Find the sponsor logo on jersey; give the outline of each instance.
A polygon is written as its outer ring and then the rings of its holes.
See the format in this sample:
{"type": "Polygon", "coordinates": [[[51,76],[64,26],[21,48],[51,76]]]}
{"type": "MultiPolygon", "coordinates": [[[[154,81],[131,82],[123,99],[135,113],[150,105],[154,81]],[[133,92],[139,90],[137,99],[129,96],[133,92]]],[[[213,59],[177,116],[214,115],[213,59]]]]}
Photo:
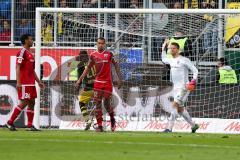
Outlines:
{"type": "Polygon", "coordinates": [[[104,58],[108,58],[108,54],[104,54],[104,58]]]}

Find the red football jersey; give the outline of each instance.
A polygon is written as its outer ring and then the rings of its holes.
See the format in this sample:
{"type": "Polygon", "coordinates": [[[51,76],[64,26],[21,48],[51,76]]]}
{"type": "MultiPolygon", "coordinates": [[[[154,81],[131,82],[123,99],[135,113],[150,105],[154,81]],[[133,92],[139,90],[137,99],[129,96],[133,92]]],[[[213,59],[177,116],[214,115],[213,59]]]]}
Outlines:
{"type": "Polygon", "coordinates": [[[22,48],[17,54],[16,64],[20,64],[20,81],[22,85],[26,85],[33,86],[35,85],[35,75],[34,77],[35,62],[33,54],[29,51],[24,48],[22,48]]]}
{"type": "Polygon", "coordinates": [[[90,54],[90,63],[94,64],[96,68],[96,74],[95,81],[98,82],[108,82],[112,83],[111,68],[111,63],[113,58],[113,54],[109,51],[106,51],[106,50],[102,52],[95,51],[90,54]]]}

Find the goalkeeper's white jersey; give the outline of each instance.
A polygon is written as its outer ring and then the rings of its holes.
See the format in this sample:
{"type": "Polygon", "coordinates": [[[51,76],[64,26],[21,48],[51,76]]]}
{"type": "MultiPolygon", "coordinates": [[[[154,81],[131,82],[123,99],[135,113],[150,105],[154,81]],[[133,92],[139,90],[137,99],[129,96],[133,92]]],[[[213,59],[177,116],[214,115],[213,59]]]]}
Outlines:
{"type": "Polygon", "coordinates": [[[198,72],[197,68],[194,65],[189,59],[180,55],[178,57],[174,58],[170,58],[166,56],[166,51],[163,51],[162,54],[162,60],[165,64],[169,64],[171,67],[171,80],[173,84],[175,89],[178,88],[185,88],[186,85],[189,81],[189,69],[193,74],[193,79],[197,80],[198,72]]]}

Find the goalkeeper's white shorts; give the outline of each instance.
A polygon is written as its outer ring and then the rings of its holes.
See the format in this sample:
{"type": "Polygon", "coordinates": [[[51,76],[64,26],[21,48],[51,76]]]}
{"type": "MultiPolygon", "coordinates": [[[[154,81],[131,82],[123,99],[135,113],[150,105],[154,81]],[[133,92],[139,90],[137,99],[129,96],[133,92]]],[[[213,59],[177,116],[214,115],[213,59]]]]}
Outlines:
{"type": "Polygon", "coordinates": [[[185,88],[177,88],[173,90],[174,100],[174,101],[178,103],[179,105],[184,106],[185,102],[186,102],[189,95],[190,91],[189,91],[185,88]]]}

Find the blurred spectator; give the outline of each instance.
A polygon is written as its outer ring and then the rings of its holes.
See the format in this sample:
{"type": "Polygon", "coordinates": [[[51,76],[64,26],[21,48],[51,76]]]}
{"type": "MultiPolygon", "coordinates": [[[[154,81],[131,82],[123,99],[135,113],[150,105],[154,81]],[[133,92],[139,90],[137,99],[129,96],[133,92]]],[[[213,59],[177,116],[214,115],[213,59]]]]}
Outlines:
{"type": "MultiPolygon", "coordinates": [[[[157,30],[159,32],[165,28],[168,23],[168,14],[153,14],[152,17],[152,21],[153,25],[152,23],[153,30],[157,30]]],[[[152,8],[155,9],[167,9],[166,5],[161,1],[163,0],[153,0],[152,8]]],[[[158,47],[161,48],[161,46],[158,47]]]]}
{"type": "Polygon", "coordinates": [[[60,0],[60,7],[63,8],[69,8],[69,7],[66,0],[60,0]]]}
{"type": "Polygon", "coordinates": [[[11,35],[10,24],[9,23],[6,19],[4,22],[3,20],[3,27],[1,28],[3,28],[1,32],[0,33],[0,41],[10,41],[11,37],[10,39],[11,35]]]}
{"type": "Polygon", "coordinates": [[[216,1],[217,0],[210,0],[209,4],[210,2],[210,7],[213,9],[217,9],[218,7],[216,1]]]}
{"type": "Polygon", "coordinates": [[[96,0],[84,0],[82,6],[82,8],[98,8],[98,1],[96,0]]]}
{"type": "Polygon", "coordinates": [[[101,8],[106,8],[104,7],[109,8],[115,8],[115,1],[113,0],[102,0],[101,3],[101,8]]]}
{"type": "Polygon", "coordinates": [[[84,1],[85,0],[77,0],[76,5],[77,8],[82,8],[84,1]]]}
{"type": "Polygon", "coordinates": [[[41,25],[43,25],[42,28],[42,34],[43,44],[46,45],[51,45],[48,43],[53,41],[53,25],[52,16],[50,15],[47,19],[45,23],[43,24],[41,25]]]}
{"type": "MultiPolygon", "coordinates": [[[[203,46],[205,50],[205,52],[208,52],[214,55],[218,54],[217,53],[218,43],[217,39],[218,35],[218,23],[217,18],[214,17],[214,15],[206,14],[204,14],[203,17],[206,23],[206,31],[204,33],[204,39],[203,46]]],[[[204,0],[202,3],[202,8],[205,9],[216,9],[217,7],[216,2],[213,0],[208,3],[208,0],[204,0]]]]}
{"type": "Polygon", "coordinates": [[[235,70],[234,71],[230,65],[229,67],[227,60],[224,58],[220,58],[218,61],[218,65],[217,63],[218,68],[217,77],[217,81],[221,84],[237,84],[238,82],[237,76],[235,70]]]}
{"type": "Polygon", "coordinates": [[[77,4],[78,0],[67,0],[67,6],[70,8],[76,8],[77,6],[77,4]]]}
{"type": "MultiPolygon", "coordinates": [[[[138,0],[130,0],[130,3],[129,8],[134,8],[132,9],[141,8],[139,7],[140,5],[138,0]]],[[[136,14],[130,14],[126,15],[127,17],[126,18],[129,24],[139,15],[136,14]]]]}
{"type": "MultiPolygon", "coordinates": [[[[139,2],[139,0],[130,0],[130,4],[129,8],[133,8],[134,9],[138,8],[142,8],[142,7],[139,2]]],[[[132,23],[133,21],[137,16],[142,16],[139,14],[140,15],[134,14],[130,14],[126,15],[129,17],[127,19],[130,25],[131,21],[132,23]]]]}
{"type": "Polygon", "coordinates": [[[13,39],[18,41],[20,40],[20,36],[24,34],[30,34],[34,36],[35,31],[34,33],[35,14],[35,7],[38,3],[34,2],[33,4],[34,0],[16,0],[15,20],[15,27],[16,25],[15,32],[16,30],[14,37],[17,39],[13,39]]]}
{"type": "MultiPolygon", "coordinates": [[[[96,0],[84,0],[83,5],[82,3],[82,8],[98,8],[98,1],[96,0]]],[[[96,14],[83,14],[82,17],[84,19],[87,21],[88,21],[93,24],[96,24],[97,23],[97,19],[96,14]]]]}
{"type": "MultiPolygon", "coordinates": [[[[184,7],[182,8],[189,9],[187,8],[195,9],[202,8],[202,2],[206,0],[183,0],[178,2],[183,3],[184,3],[184,7]]],[[[206,1],[210,1],[212,0],[208,0],[206,1]]]]}
{"type": "Polygon", "coordinates": [[[16,3],[16,15],[15,17],[17,21],[17,23],[21,23],[21,19],[24,18],[29,20],[33,20],[35,17],[34,11],[35,9],[34,3],[32,3],[28,0],[20,0],[19,3],[16,3]]]}
{"type": "Polygon", "coordinates": [[[143,6],[143,0],[120,0],[119,4],[120,2],[120,8],[142,8],[143,6]]]}
{"type": "Polygon", "coordinates": [[[10,20],[11,16],[11,0],[0,0],[0,18],[6,19],[10,20]]]}
{"type": "Polygon", "coordinates": [[[139,5],[138,0],[130,0],[130,7],[128,8],[139,8],[139,5]]]}
{"type": "MultiPolygon", "coordinates": [[[[162,30],[164,30],[165,27],[167,27],[168,21],[168,14],[153,14],[152,19],[152,32],[153,32],[160,35],[162,30]]],[[[161,48],[162,42],[165,39],[161,36],[157,36],[152,38],[152,44],[151,59],[155,61],[159,61],[160,59],[160,55],[159,53],[161,48]]],[[[153,0],[152,8],[155,9],[167,9],[167,7],[163,2],[163,0],[153,0]]]]}
{"type": "Polygon", "coordinates": [[[198,1],[200,0],[192,0],[191,3],[191,7],[189,8],[196,9],[198,8],[198,1]]]}
{"type": "Polygon", "coordinates": [[[20,21],[20,23],[16,28],[16,34],[17,40],[20,40],[21,35],[25,34],[29,34],[33,36],[34,38],[34,31],[32,23],[29,19],[23,17],[20,21]]]}
{"type": "MultiPolygon", "coordinates": [[[[134,33],[136,34],[142,31],[143,22],[142,15],[143,14],[122,14],[121,17],[122,21],[120,25],[122,25],[123,30],[126,30],[127,27],[133,34],[125,35],[123,37],[123,41],[128,42],[127,46],[130,47],[132,47],[133,42],[139,42],[141,41],[141,37],[134,35],[134,33]]],[[[142,7],[141,3],[139,3],[139,0],[130,0],[128,4],[129,4],[129,8],[134,8],[134,9],[142,7]]]]}
{"type": "Polygon", "coordinates": [[[98,1],[96,0],[77,0],[77,2],[76,6],[79,8],[98,8],[98,1]]]}
{"type": "Polygon", "coordinates": [[[173,9],[179,9],[183,8],[181,3],[180,2],[176,2],[175,4],[174,2],[174,6],[173,9]]]}
{"type": "Polygon", "coordinates": [[[138,0],[130,0],[130,4],[129,8],[143,8],[142,1],[138,0]]]}
{"type": "MultiPolygon", "coordinates": [[[[185,24],[183,24],[184,22],[183,21],[185,17],[184,16],[183,18],[184,14],[180,15],[182,14],[170,14],[169,16],[171,17],[169,18],[173,20],[171,21],[175,24],[174,25],[172,28],[174,31],[176,27],[182,28],[181,27],[185,24]]],[[[183,7],[181,3],[180,2],[176,2],[175,4],[174,2],[173,9],[182,9],[183,7]]]]}
{"type": "MultiPolygon", "coordinates": [[[[64,31],[64,27],[63,29],[64,23],[63,25],[64,22],[63,17],[63,13],[59,12],[58,15],[58,32],[59,36],[61,36],[65,33],[63,33],[64,31]]],[[[60,3],[60,7],[63,8],[69,8],[67,4],[66,0],[61,0],[60,3]]]]}
{"type": "Polygon", "coordinates": [[[43,3],[44,7],[51,7],[52,5],[51,0],[44,0],[43,3]]]}
{"type": "MultiPolygon", "coordinates": [[[[76,37],[82,41],[87,42],[91,42],[94,38],[94,42],[97,35],[98,30],[94,27],[90,25],[86,24],[81,24],[78,26],[76,26],[77,33],[73,35],[73,37],[75,36],[76,37]]],[[[74,15],[76,16],[76,17],[81,19],[81,21],[83,21],[87,23],[93,24],[97,24],[97,14],[92,13],[94,14],[86,13],[87,14],[81,13],[83,14],[78,13],[74,15]]],[[[98,0],[78,0],[77,2],[77,6],[81,8],[98,8],[98,0]]]]}

